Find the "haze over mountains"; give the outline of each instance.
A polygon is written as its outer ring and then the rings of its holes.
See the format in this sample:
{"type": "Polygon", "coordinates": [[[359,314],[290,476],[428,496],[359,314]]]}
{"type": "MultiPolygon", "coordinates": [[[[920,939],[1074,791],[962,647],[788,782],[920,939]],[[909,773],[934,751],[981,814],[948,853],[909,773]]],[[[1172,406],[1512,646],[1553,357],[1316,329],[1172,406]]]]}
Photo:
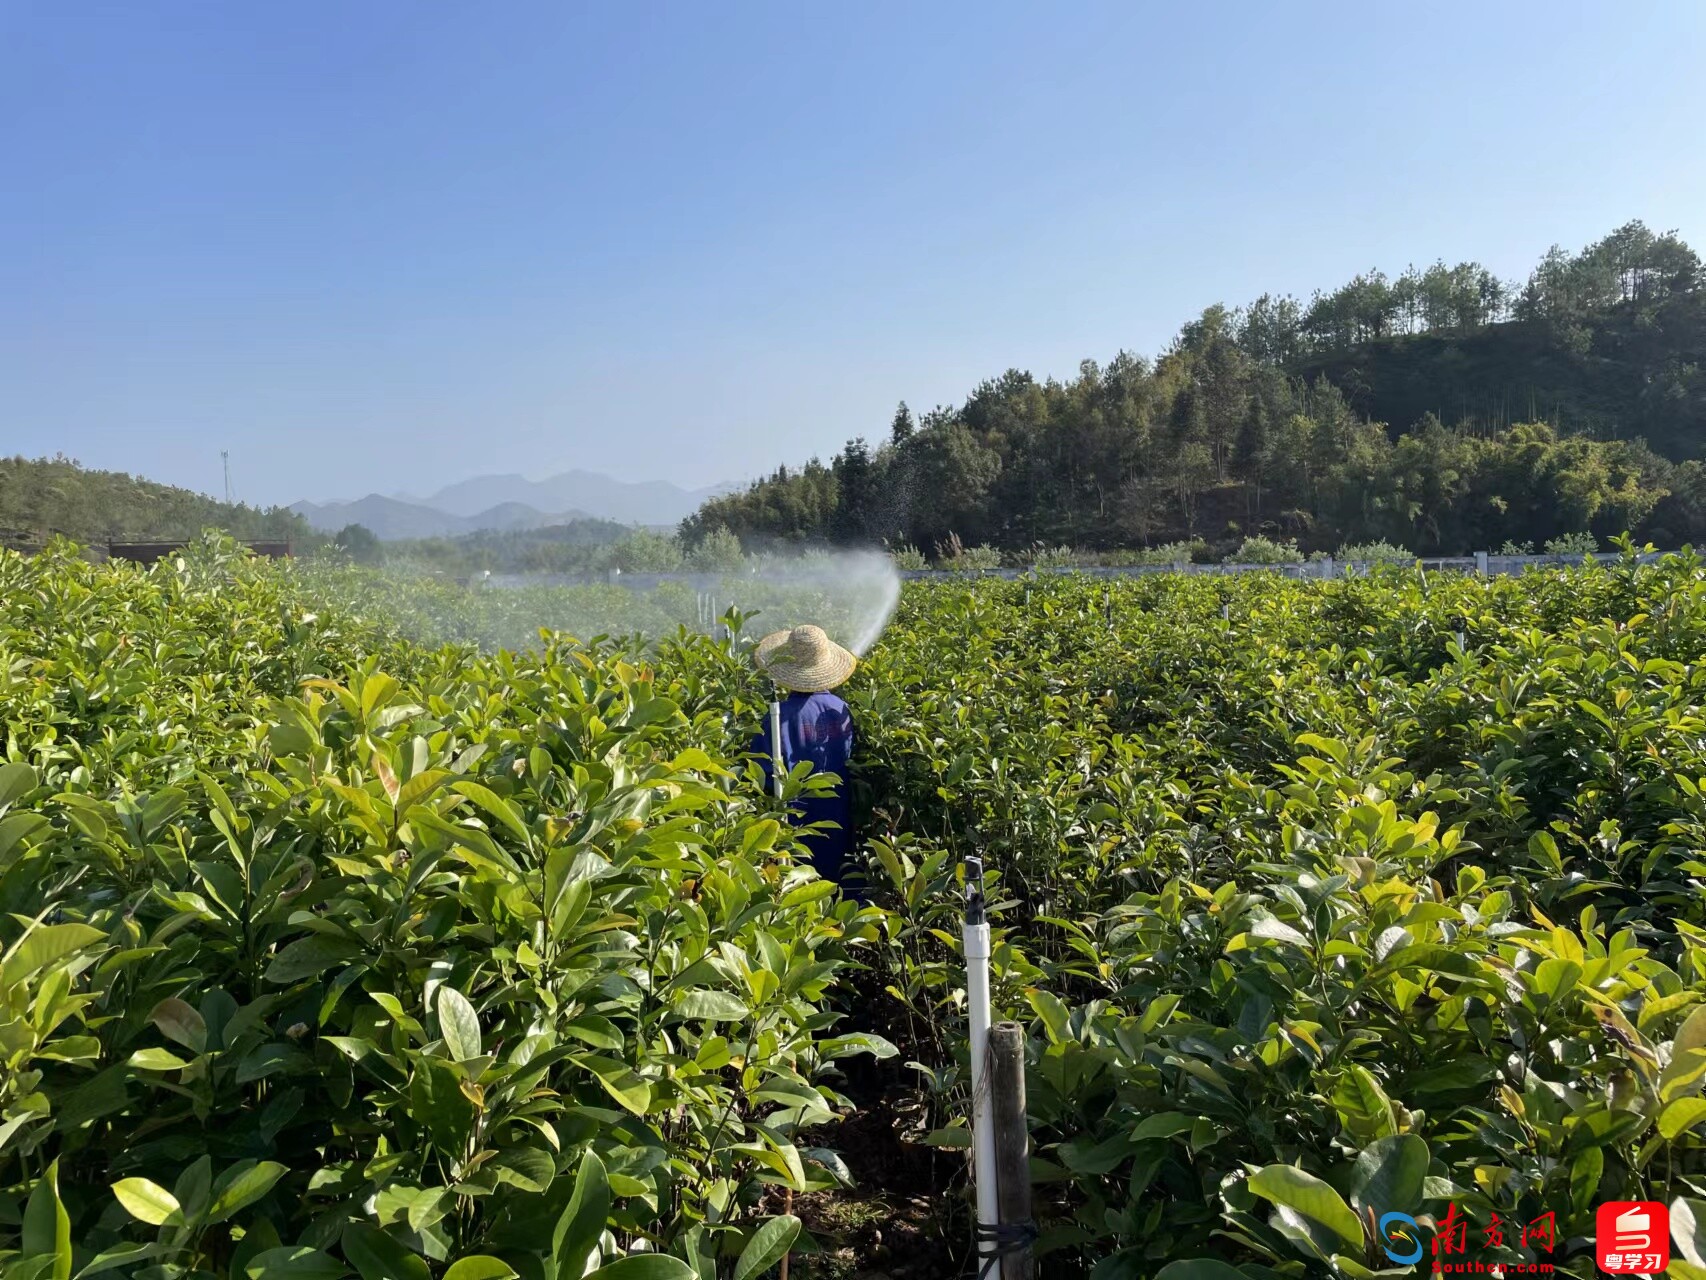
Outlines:
{"type": "Polygon", "coordinates": [[[588,519],[608,520],[630,525],[673,526],[710,498],[731,489],[727,484],[690,491],[662,481],[627,482],[576,468],[538,481],[516,474],[475,476],[452,484],[423,499],[405,494],[390,496],[373,493],[359,499],[321,503],[302,501],[290,506],[316,529],[334,532],[351,523],[364,525],[382,540],[451,536],[487,529],[503,531],[541,527],[588,519]]]}

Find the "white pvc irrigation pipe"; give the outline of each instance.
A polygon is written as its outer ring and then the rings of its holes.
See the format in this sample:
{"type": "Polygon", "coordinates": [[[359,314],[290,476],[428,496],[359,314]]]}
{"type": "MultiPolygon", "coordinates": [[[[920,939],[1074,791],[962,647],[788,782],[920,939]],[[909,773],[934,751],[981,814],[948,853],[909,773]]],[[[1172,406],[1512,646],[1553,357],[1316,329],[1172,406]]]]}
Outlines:
{"type": "Polygon", "coordinates": [[[972,1129],[980,1263],[987,1262],[997,1246],[994,1236],[1000,1221],[997,1193],[997,1171],[992,1102],[987,1077],[987,1050],[990,1022],[989,978],[990,934],[983,907],[980,862],[967,860],[968,881],[974,873],[980,882],[975,886],[968,882],[968,902],[963,928],[963,943],[966,971],[972,1101],[972,1129]]]}

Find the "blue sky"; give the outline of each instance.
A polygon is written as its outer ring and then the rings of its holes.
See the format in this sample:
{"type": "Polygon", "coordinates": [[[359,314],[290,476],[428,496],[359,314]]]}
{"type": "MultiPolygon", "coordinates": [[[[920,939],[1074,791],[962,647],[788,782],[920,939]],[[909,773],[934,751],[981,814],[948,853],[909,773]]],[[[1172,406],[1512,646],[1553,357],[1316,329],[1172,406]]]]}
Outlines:
{"type": "Polygon", "coordinates": [[[1575,248],[1635,216],[1706,248],[1706,5],[1518,3],[1228,5],[1034,4],[427,5],[389,0],[281,5],[9,1],[0,14],[0,453],[54,454],[218,493],[220,449],[230,449],[237,494],[257,503],[434,489],[469,473],[586,468],[689,485],[741,479],[885,430],[897,400],[929,408],[1012,366],[1057,376],[1126,348],[1152,355],[1205,304],[1337,284],[1360,269],[1472,257],[1516,278],[1554,241],[1575,248]]]}

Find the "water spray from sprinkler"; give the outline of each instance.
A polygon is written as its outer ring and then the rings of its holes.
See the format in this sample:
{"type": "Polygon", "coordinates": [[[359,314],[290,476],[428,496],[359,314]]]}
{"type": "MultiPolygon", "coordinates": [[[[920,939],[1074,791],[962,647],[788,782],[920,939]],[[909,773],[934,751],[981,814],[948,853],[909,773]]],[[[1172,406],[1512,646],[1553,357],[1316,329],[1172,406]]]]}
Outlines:
{"type": "MultiPolygon", "coordinates": [[[[744,570],[724,574],[616,573],[597,583],[549,574],[506,574],[487,583],[492,588],[468,621],[452,623],[463,632],[473,627],[483,648],[524,650],[536,646],[541,628],[583,637],[638,634],[655,641],[684,626],[732,644],[739,636],[729,614],[737,597],[740,616],[761,617],[765,632],[814,623],[857,656],[864,656],[881,634],[898,602],[902,582],[886,554],[872,550],[808,554],[786,559],[767,559],[744,570]],[[611,586],[628,593],[632,603],[624,604],[621,591],[612,596],[611,586]]],[[[452,626],[426,625],[411,619],[417,639],[436,640],[452,626]]]]}

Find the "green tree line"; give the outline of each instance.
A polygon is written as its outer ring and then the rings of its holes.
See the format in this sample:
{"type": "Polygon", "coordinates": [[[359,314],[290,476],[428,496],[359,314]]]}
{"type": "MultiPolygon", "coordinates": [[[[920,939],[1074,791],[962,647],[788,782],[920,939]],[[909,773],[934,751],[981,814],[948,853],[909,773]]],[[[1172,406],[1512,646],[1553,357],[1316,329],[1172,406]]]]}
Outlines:
{"type": "Polygon", "coordinates": [[[829,461],[781,468],[743,492],[711,500],[681,526],[689,546],[720,528],[752,545],[876,541],[932,549],[956,539],[1011,551],[1040,545],[1105,549],[1201,538],[1232,544],[1253,533],[1297,539],[1304,550],[1387,540],[1424,555],[1632,530],[1671,544],[1706,536],[1706,478],[1698,458],[1706,404],[1706,287],[1697,255],[1673,233],[1655,234],[1636,221],[1573,255],[1554,247],[1521,285],[1503,282],[1477,262],[1409,269],[1393,280],[1374,270],[1307,302],[1267,294],[1243,308],[1209,307],[1156,360],[1122,352],[1106,365],[1087,360],[1071,380],[1041,379],[1014,369],[977,387],[963,403],[916,416],[902,403],[877,446],[856,438],[829,461]]]}
{"type": "Polygon", "coordinates": [[[89,469],[62,455],[50,459],[0,458],[0,538],[13,545],[39,544],[56,533],[87,543],[118,539],[141,540],[191,538],[207,527],[218,527],[239,538],[251,540],[289,540],[301,546],[320,541],[301,517],[283,507],[264,508],[222,502],[192,491],[143,479],[121,472],[89,469]]]}

